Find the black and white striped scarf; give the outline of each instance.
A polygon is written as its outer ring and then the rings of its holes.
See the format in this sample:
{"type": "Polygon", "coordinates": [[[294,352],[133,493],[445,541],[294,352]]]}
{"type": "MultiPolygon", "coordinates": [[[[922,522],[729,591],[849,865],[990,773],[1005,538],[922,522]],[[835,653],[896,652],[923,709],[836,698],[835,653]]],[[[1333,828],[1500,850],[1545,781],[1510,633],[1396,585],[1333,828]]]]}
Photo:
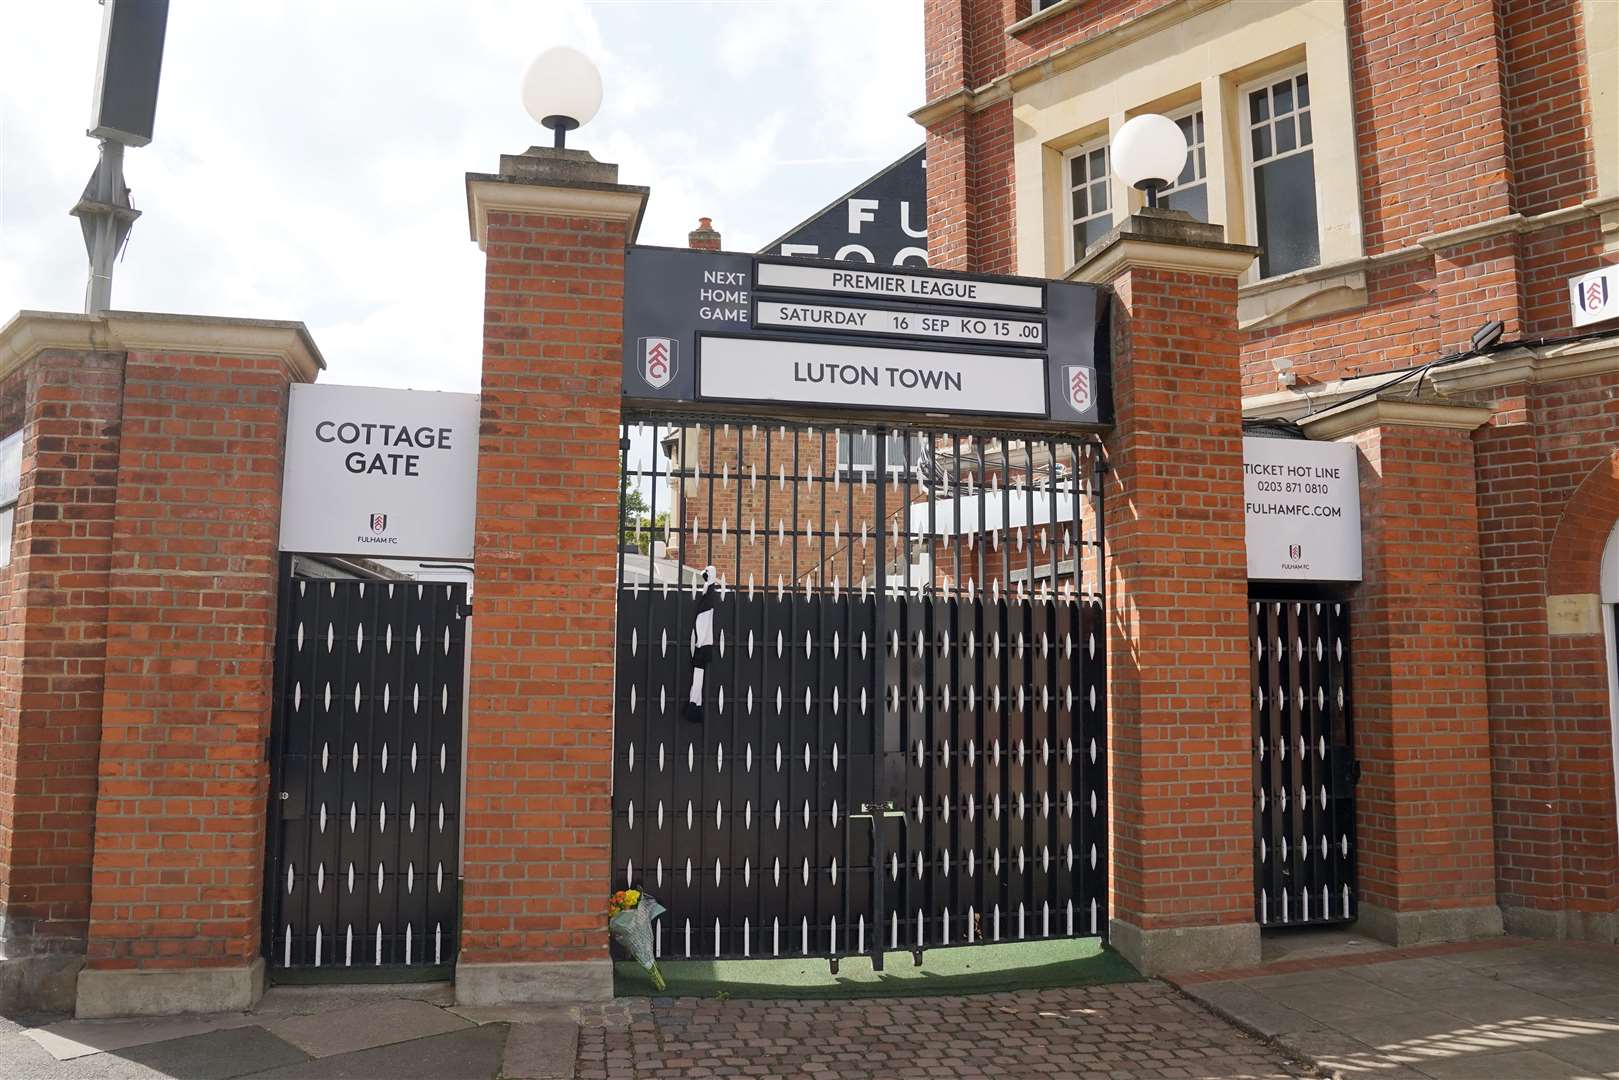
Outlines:
{"type": "Polygon", "coordinates": [[[704,720],[703,696],[705,671],[713,654],[713,611],[717,575],[715,567],[711,565],[704,568],[701,577],[701,590],[698,594],[693,631],[691,637],[693,674],[690,694],[685,709],[685,717],[689,722],[700,723],[704,720]]]}

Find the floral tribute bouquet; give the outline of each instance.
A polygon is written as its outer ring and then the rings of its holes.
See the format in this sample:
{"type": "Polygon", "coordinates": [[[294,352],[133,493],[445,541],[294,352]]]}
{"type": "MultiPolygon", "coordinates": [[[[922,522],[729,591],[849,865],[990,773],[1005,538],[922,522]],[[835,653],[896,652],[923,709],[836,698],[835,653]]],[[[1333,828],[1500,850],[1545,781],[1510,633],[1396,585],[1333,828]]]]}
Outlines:
{"type": "Polygon", "coordinates": [[[656,963],[652,922],[665,911],[664,907],[651,897],[636,889],[626,889],[614,893],[610,899],[609,910],[609,930],[612,938],[625,948],[638,963],[648,971],[654,987],[660,991],[666,989],[666,983],[656,963]]]}

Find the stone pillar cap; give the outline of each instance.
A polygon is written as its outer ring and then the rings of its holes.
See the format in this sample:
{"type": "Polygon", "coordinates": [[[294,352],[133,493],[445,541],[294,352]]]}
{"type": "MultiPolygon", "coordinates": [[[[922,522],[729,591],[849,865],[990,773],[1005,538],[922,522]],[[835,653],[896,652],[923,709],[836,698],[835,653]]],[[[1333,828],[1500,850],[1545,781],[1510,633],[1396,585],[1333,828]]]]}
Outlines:
{"type": "Polygon", "coordinates": [[[482,249],[486,249],[489,212],[500,212],[590,217],[626,222],[630,243],[636,238],[649,189],[645,186],[619,185],[617,164],[598,162],[585,150],[531,147],[521,154],[501,154],[499,172],[492,174],[466,173],[470,236],[482,249]]]}
{"type": "Polygon", "coordinates": [[[0,328],[0,378],[45,350],[175,353],[244,357],[271,357],[281,360],[299,381],[312,382],[327,365],[304,323],[298,321],[270,320],[111,310],[95,314],[22,310],[0,328]]]}
{"type": "Polygon", "coordinates": [[[1157,208],[1142,208],[1093,244],[1064,277],[1068,280],[1103,283],[1136,266],[1160,269],[1224,273],[1235,276],[1245,271],[1260,251],[1259,247],[1225,242],[1223,226],[1199,221],[1186,212],[1157,208]]]}

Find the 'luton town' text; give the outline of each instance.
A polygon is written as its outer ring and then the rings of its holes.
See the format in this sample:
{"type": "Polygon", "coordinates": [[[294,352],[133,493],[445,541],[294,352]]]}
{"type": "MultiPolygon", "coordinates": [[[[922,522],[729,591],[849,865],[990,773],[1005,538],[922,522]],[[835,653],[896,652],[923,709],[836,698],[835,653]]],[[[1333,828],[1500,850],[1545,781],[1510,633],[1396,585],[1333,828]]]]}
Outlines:
{"type": "Polygon", "coordinates": [[[876,365],[794,362],[793,377],[797,383],[855,386],[886,386],[892,388],[961,391],[963,387],[962,374],[952,371],[926,370],[908,367],[880,367],[876,365]]]}

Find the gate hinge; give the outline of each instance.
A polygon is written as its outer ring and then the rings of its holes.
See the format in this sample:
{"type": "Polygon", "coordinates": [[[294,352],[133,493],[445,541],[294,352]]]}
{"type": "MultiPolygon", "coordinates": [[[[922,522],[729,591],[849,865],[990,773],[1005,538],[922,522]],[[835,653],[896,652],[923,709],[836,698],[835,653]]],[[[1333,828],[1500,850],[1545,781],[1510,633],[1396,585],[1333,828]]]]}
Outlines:
{"type": "Polygon", "coordinates": [[[619,449],[622,451],[627,451],[631,449],[631,440],[626,437],[619,440],[619,449]]]}

